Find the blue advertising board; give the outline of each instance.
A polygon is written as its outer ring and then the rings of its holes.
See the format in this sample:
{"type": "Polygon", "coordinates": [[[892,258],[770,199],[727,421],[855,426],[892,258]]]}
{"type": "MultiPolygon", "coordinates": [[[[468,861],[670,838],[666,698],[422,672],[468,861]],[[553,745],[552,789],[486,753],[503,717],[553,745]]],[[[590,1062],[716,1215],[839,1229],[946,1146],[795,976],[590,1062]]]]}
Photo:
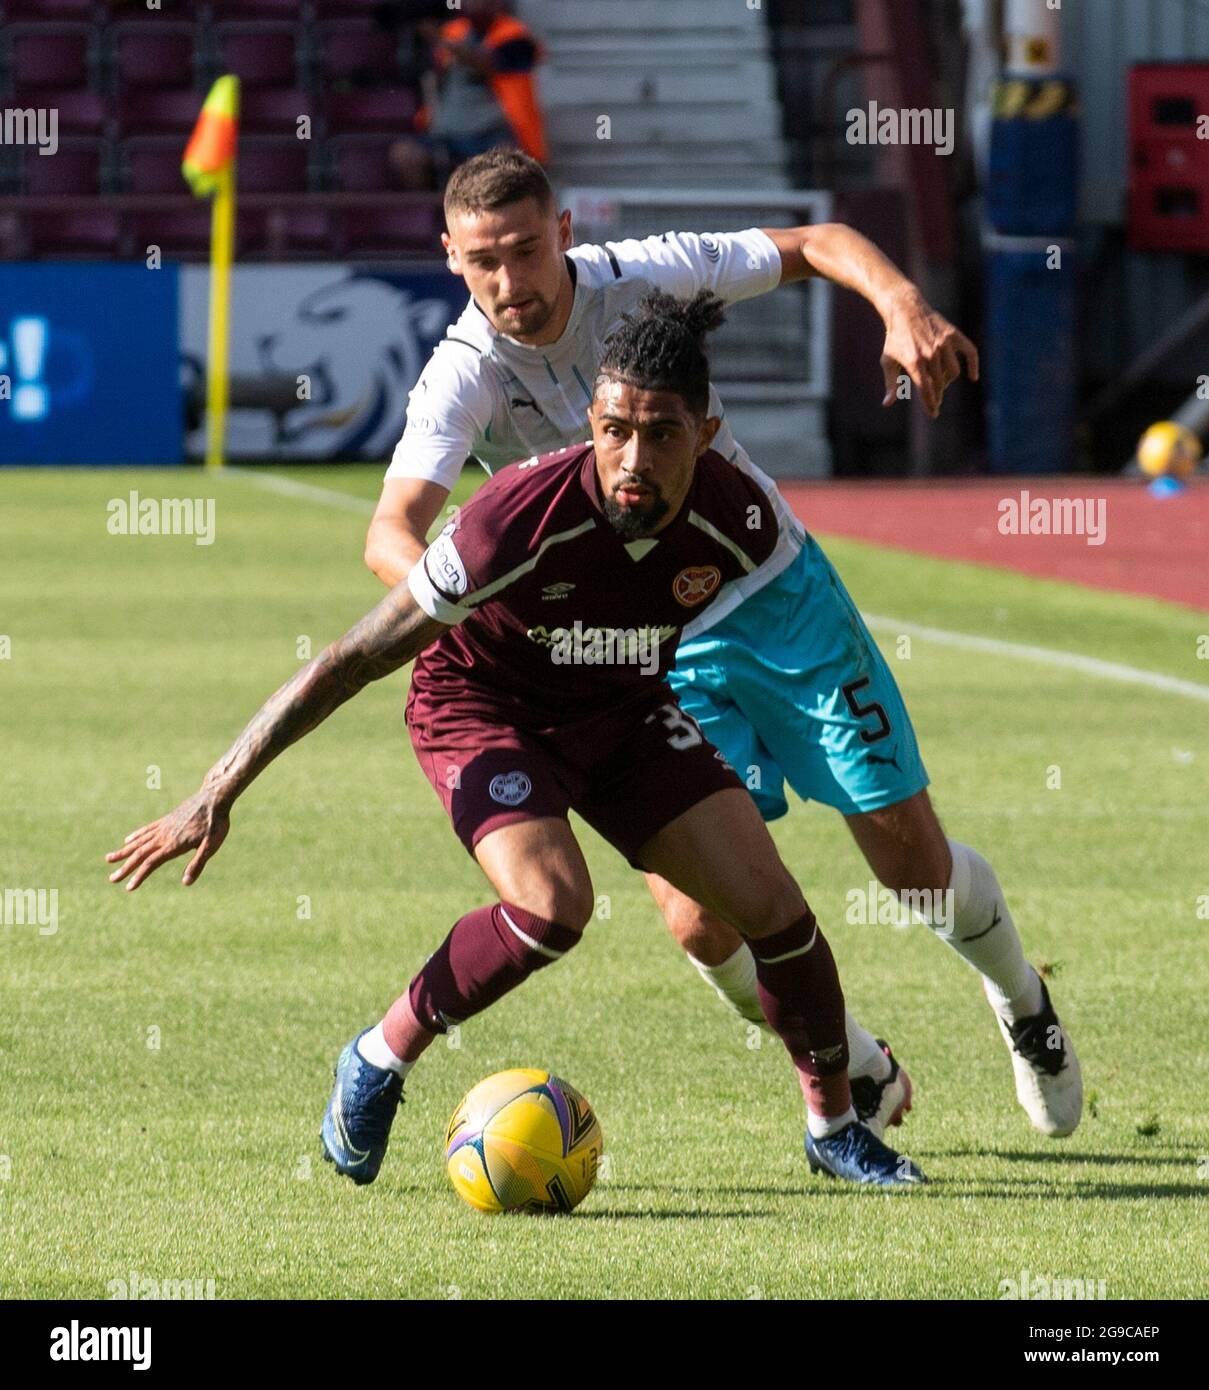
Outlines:
{"type": "Polygon", "coordinates": [[[179,366],[179,279],[175,265],[152,270],[141,264],[34,263],[0,265],[0,464],[178,464],[182,461],[183,419],[179,366]]]}

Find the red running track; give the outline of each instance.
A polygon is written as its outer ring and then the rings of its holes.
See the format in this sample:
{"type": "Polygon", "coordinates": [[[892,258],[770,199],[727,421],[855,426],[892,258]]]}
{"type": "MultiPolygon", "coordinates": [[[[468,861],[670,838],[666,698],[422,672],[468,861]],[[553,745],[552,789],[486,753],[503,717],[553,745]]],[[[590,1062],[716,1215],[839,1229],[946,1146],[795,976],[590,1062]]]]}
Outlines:
{"type": "Polygon", "coordinates": [[[1099,588],[1153,597],[1199,609],[1209,609],[1209,479],[1193,481],[1178,495],[1162,498],[1152,495],[1144,482],[1116,479],[996,479],[890,482],[783,482],[779,485],[796,513],[811,532],[838,534],[916,553],[978,563],[1099,588]],[[1084,534],[1004,534],[1013,512],[1001,504],[1015,502],[1015,512],[1030,526],[1061,520],[1048,507],[1055,499],[1085,499],[1083,513],[1068,514],[1068,520],[1082,523],[1084,534]],[[1103,544],[1089,544],[1088,532],[1095,533],[1099,519],[1103,521],[1103,544]]]}

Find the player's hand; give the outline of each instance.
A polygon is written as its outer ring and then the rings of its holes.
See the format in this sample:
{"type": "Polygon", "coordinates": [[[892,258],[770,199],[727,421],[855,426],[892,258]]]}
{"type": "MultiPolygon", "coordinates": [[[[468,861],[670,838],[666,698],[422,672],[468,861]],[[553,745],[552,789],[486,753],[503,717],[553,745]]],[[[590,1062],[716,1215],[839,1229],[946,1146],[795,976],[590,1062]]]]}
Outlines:
{"type": "Polygon", "coordinates": [[[220,801],[214,792],[204,788],[163,817],[126,835],[122,846],[106,855],[106,862],[120,865],[108,878],[115,884],[132,875],[125,889],[132,892],[160,865],[191,850],[196,850],[181,878],[184,885],[191,885],[201,873],[204,866],[222,844],[229,830],[229,814],[226,804],[220,801]]]}
{"type": "Polygon", "coordinates": [[[979,379],[979,359],[977,349],[958,329],[933,309],[915,290],[894,300],[886,318],[886,337],[881,362],[886,390],[883,406],[892,406],[897,399],[899,377],[905,372],[919,392],[924,407],[931,419],[937,418],[945,390],[962,375],[963,364],[971,381],[979,379]]]}

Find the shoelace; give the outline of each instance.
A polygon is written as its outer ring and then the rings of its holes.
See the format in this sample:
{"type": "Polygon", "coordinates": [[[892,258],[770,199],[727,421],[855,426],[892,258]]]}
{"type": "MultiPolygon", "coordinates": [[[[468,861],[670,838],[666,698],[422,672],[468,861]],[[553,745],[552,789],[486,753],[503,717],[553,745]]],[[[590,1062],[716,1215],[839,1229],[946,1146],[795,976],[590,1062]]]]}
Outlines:
{"type": "Polygon", "coordinates": [[[385,1080],[379,1081],[366,1067],[360,1067],[352,1083],[351,1106],[359,1111],[357,1129],[358,1137],[375,1144],[388,1138],[395,1111],[403,1101],[401,1079],[391,1072],[385,1080]],[[378,1103],[384,1098],[394,1102],[388,1105],[378,1103]]]}
{"type": "Polygon", "coordinates": [[[1064,1036],[1054,1011],[1047,997],[1040,1013],[1014,1024],[1008,1024],[1008,1030],[1016,1050],[1032,1065],[1052,1077],[1058,1075],[1066,1063],[1064,1036]],[[1051,1028],[1056,1030],[1063,1044],[1056,1049],[1049,1046],[1051,1028]]]}

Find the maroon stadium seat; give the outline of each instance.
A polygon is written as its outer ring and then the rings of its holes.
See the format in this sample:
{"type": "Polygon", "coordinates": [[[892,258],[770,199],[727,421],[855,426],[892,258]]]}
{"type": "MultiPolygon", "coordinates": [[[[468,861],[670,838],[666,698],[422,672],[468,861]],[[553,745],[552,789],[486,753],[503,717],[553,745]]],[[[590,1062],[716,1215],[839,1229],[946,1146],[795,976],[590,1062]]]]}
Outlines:
{"type": "Polygon", "coordinates": [[[273,24],[224,25],[218,27],[215,40],[219,71],[239,76],[243,87],[293,88],[298,82],[297,36],[293,26],[273,24]]]}
{"type": "Polygon", "coordinates": [[[325,101],[325,111],[329,129],[334,133],[376,133],[402,135],[412,130],[419,103],[416,94],[411,88],[356,89],[328,92],[325,101]]]}
{"type": "Polygon", "coordinates": [[[37,196],[95,196],[101,191],[104,160],[104,147],[101,141],[93,139],[62,139],[54,156],[43,156],[35,149],[25,150],[22,184],[25,194],[37,196]]]}
{"type": "Polygon", "coordinates": [[[176,136],[142,136],[125,140],[120,147],[118,159],[121,186],[124,192],[147,194],[174,193],[179,195],[189,191],[181,169],[183,153],[183,142],[176,136]]]}
{"type": "Polygon", "coordinates": [[[195,32],[191,26],[156,20],[115,26],[110,40],[113,68],[120,87],[192,88],[195,81],[195,32]]]}
{"type": "Polygon", "coordinates": [[[241,255],[253,255],[271,259],[283,256],[334,256],[336,251],[331,214],[323,208],[307,207],[276,208],[267,213],[247,210],[237,211],[238,226],[237,239],[241,255]]]}
{"type": "Polygon", "coordinates": [[[324,82],[382,82],[397,81],[399,76],[398,37],[373,25],[355,22],[351,24],[330,24],[321,31],[319,71],[324,82]]]}
{"type": "Polygon", "coordinates": [[[11,81],[15,93],[31,87],[80,88],[87,86],[89,78],[91,30],[86,26],[62,24],[12,26],[9,32],[11,81]]]}
{"type": "Polygon", "coordinates": [[[395,191],[398,186],[389,164],[389,151],[397,136],[353,136],[334,138],[328,143],[333,185],[340,192],[380,192],[395,191]]]}
{"type": "Polygon", "coordinates": [[[118,111],[118,125],[121,135],[179,133],[187,137],[195,125],[204,101],[204,92],[167,88],[135,88],[125,89],[119,94],[118,111]]]}
{"type": "Polygon", "coordinates": [[[97,93],[87,89],[28,89],[21,94],[21,105],[38,109],[55,109],[58,113],[58,130],[60,135],[99,135],[103,132],[108,114],[108,109],[104,98],[97,93]]]}
{"type": "Polygon", "coordinates": [[[244,137],[239,143],[236,168],[237,188],[242,192],[293,193],[307,192],[309,143],[290,137],[244,137]]]}
{"type": "Polygon", "coordinates": [[[363,257],[390,256],[400,252],[440,254],[439,236],[444,224],[438,207],[414,207],[401,203],[395,206],[371,209],[351,209],[343,213],[341,231],[341,250],[346,255],[363,257]]]}
{"type": "MultiPolygon", "coordinates": [[[[379,0],[314,0],[315,15],[318,20],[341,19],[352,17],[371,18],[379,0]]],[[[457,16],[451,12],[451,17],[457,16]]]]}
{"type": "Polygon", "coordinates": [[[212,0],[211,8],[216,21],[260,19],[297,21],[301,8],[300,0],[212,0]]]}
{"type": "Polygon", "coordinates": [[[97,18],[99,13],[95,0],[3,0],[2,7],[5,21],[12,24],[24,21],[72,21],[89,22],[97,18]]]}
{"type": "Polygon", "coordinates": [[[187,195],[180,209],[135,214],[128,219],[132,254],[140,260],[146,256],[148,246],[158,246],[164,259],[203,258],[209,254],[211,222],[209,206],[195,202],[187,195]]]}
{"type": "Polygon", "coordinates": [[[52,207],[46,211],[29,211],[22,214],[23,228],[30,256],[61,256],[112,257],[121,251],[121,220],[118,214],[98,204],[97,208],[84,212],[64,212],[52,207]]]}
{"type": "Polygon", "coordinates": [[[310,94],[300,89],[251,88],[241,92],[240,122],[242,131],[253,133],[297,135],[299,117],[306,116],[314,120],[314,103],[310,94]]]}

